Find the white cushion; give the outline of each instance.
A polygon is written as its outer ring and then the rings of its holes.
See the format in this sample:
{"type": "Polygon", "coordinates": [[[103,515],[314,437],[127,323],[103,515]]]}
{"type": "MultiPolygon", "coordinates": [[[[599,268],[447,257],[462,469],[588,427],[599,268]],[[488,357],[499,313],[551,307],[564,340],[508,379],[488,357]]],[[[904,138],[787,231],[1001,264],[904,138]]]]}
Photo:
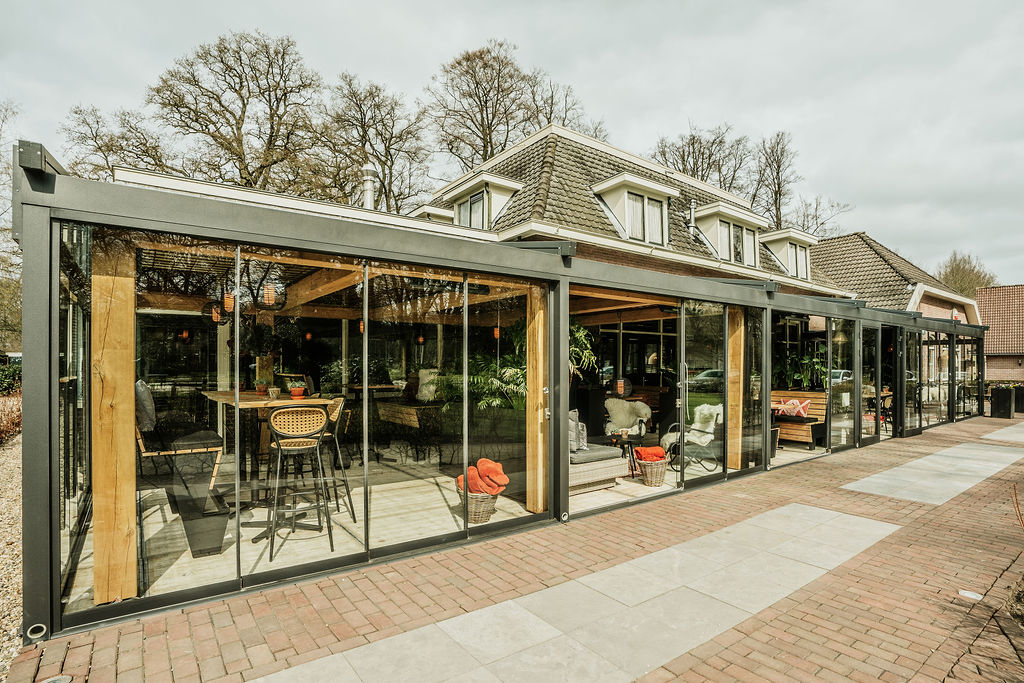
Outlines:
{"type": "Polygon", "coordinates": [[[419,384],[417,390],[416,399],[421,402],[429,402],[435,399],[436,391],[436,382],[439,372],[435,367],[430,369],[423,369],[419,370],[419,384]]]}
{"type": "Polygon", "coordinates": [[[135,383],[135,397],[136,401],[135,405],[137,426],[140,432],[149,432],[154,430],[156,425],[156,415],[155,404],[151,389],[144,380],[140,379],[135,383]]]}
{"type": "Polygon", "coordinates": [[[628,401],[616,398],[610,398],[605,401],[605,407],[609,415],[609,419],[606,425],[606,434],[611,434],[622,429],[628,429],[633,433],[639,433],[639,422],[649,419],[652,414],[651,408],[645,403],[641,401],[628,401]]]}
{"type": "Polygon", "coordinates": [[[579,450],[579,429],[578,410],[570,410],[568,416],[569,421],[568,430],[569,449],[572,454],[579,450]]]}

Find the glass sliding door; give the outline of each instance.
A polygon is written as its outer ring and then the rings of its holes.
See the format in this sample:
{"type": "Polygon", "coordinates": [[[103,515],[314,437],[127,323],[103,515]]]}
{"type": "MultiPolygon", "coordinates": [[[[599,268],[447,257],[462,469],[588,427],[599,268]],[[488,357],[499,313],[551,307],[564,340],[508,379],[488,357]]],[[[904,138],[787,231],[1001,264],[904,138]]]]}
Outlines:
{"type": "Polygon", "coordinates": [[[860,408],[861,400],[854,395],[855,387],[854,375],[855,321],[842,319],[831,319],[829,323],[830,327],[830,378],[829,382],[830,418],[830,444],[833,451],[854,446],[854,427],[855,412],[860,408]]]}
{"type": "Polygon", "coordinates": [[[909,436],[920,432],[922,425],[922,409],[924,389],[922,382],[923,372],[922,351],[924,347],[922,333],[917,331],[904,330],[904,370],[905,380],[903,414],[903,436],[909,436]]]}
{"type": "Polygon", "coordinates": [[[861,425],[860,446],[866,445],[879,441],[881,422],[885,411],[891,412],[892,393],[884,390],[881,385],[879,342],[880,337],[879,328],[865,325],[862,329],[861,358],[861,425]]]}
{"type": "Polygon", "coordinates": [[[764,432],[763,403],[761,391],[763,378],[763,309],[729,306],[727,315],[728,333],[728,367],[726,424],[727,442],[727,468],[730,473],[760,469],[764,461],[764,432]]]}
{"type": "Polygon", "coordinates": [[[686,300],[683,307],[684,327],[683,352],[683,367],[685,372],[683,410],[682,477],[684,485],[724,477],[726,428],[725,421],[726,387],[726,338],[725,305],[710,302],[686,300]]]}

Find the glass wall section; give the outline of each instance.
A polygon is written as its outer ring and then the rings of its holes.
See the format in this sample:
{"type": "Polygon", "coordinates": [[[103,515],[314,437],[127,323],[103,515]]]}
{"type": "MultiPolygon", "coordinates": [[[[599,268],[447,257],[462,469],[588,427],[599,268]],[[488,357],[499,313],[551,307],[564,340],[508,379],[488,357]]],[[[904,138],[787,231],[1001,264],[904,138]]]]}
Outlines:
{"type": "Polygon", "coordinates": [[[687,300],[684,304],[684,340],[683,347],[684,391],[684,413],[682,457],[682,478],[685,483],[694,483],[699,480],[720,476],[724,473],[726,446],[725,406],[726,402],[726,345],[725,305],[717,303],[687,300]]]}
{"type": "Polygon", "coordinates": [[[234,359],[228,335],[234,298],[235,246],[161,234],[65,223],[61,228],[62,279],[62,366],[60,400],[67,435],[61,442],[64,470],[62,497],[79,509],[77,528],[86,530],[79,545],[70,534],[65,560],[64,602],[68,613],[139,596],[160,595],[236,579],[236,467],[230,425],[222,422],[207,395],[231,388],[234,359]],[[91,483],[91,507],[82,508],[72,490],[88,491],[91,483]]]}
{"type": "MultiPolygon", "coordinates": [[[[545,417],[547,377],[547,355],[545,329],[547,325],[546,288],[525,282],[470,274],[468,282],[467,381],[469,392],[468,411],[468,465],[477,471],[469,476],[472,483],[478,476],[485,487],[496,490],[492,513],[480,512],[480,500],[472,500],[468,520],[470,526],[516,518],[548,510],[548,489],[546,460],[547,421],[545,417]]],[[[462,470],[445,465],[450,469],[449,476],[458,476],[462,470]]],[[[460,469],[463,455],[459,452],[457,462],[460,469]]]]}
{"type": "Polygon", "coordinates": [[[933,332],[922,332],[922,418],[923,426],[930,426],[948,421],[949,395],[949,357],[948,338],[946,334],[933,332]]]}
{"type": "Polygon", "coordinates": [[[923,333],[909,330],[904,332],[905,340],[904,348],[905,354],[905,381],[904,430],[911,432],[921,429],[923,400],[925,389],[922,378],[924,374],[923,351],[923,333]]]}
{"type": "Polygon", "coordinates": [[[370,502],[370,548],[376,548],[464,530],[464,500],[456,485],[456,478],[464,472],[464,444],[463,421],[465,371],[463,363],[465,288],[463,273],[373,262],[369,270],[366,387],[370,449],[366,473],[370,502]]]}
{"type": "Polygon", "coordinates": [[[959,336],[956,344],[955,415],[958,419],[978,414],[978,365],[977,342],[975,338],[959,336]]]}
{"type": "Polygon", "coordinates": [[[860,397],[855,397],[854,365],[855,343],[855,324],[853,320],[837,319],[830,319],[831,351],[829,393],[830,407],[831,433],[830,445],[833,451],[848,447],[854,446],[855,412],[861,405],[860,397]]]}
{"type": "Polygon", "coordinates": [[[727,466],[730,472],[758,468],[763,465],[763,431],[764,425],[761,390],[763,375],[763,311],[759,309],[730,306],[728,310],[728,371],[726,420],[727,424],[727,466]]]}
{"type": "Polygon", "coordinates": [[[363,314],[363,264],[352,259],[280,249],[267,249],[246,245],[239,254],[238,332],[230,336],[239,356],[238,402],[233,395],[209,395],[230,423],[236,415],[240,453],[239,468],[242,494],[240,559],[243,576],[364,552],[364,525],[360,398],[361,358],[360,322],[363,314]]]}
{"type": "Polygon", "coordinates": [[[879,327],[862,326],[861,360],[861,410],[862,414],[861,429],[861,444],[873,443],[879,435],[883,408],[883,400],[888,402],[888,409],[891,413],[892,394],[881,387],[878,367],[879,357],[879,327]]]}

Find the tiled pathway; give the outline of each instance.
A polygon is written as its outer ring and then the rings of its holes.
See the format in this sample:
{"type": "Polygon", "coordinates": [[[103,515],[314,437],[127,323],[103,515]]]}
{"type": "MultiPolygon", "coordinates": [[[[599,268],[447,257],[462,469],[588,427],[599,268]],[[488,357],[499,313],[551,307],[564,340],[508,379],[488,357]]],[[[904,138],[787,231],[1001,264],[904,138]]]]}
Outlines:
{"type": "Polygon", "coordinates": [[[560,680],[630,681],[750,618],[900,528],[896,525],[806,505],[789,504],[701,537],[517,599],[488,607],[262,678],[267,683],[304,683],[328,672],[335,681],[444,681],[463,674],[467,680],[536,681],[560,680]]]}
{"type": "Polygon", "coordinates": [[[1018,424],[1000,429],[985,435],[981,438],[1020,443],[1024,443],[1024,424],[1018,424]]]}
{"type": "Polygon", "coordinates": [[[581,666],[601,665],[577,677],[632,676],[665,660],[642,680],[938,680],[943,678],[1024,680],[1024,667],[1011,642],[1024,643],[1024,633],[1000,608],[1011,584],[1024,573],[1023,538],[1010,500],[1011,484],[1024,479],[1024,460],[1004,466],[942,505],[852,490],[846,485],[963,444],[971,445],[954,460],[982,462],[994,452],[1024,453],[1018,430],[986,439],[1008,421],[981,418],[931,429],[915,438],[899,439],[561,524],[550,524],[455,547],[130,620],[26,648],[12,666],[9,683],[26,683],[62,673],[80,681],[244,681],[310,664],[310,680],[340,680],[345,675],[403,670],[475,681],[529,674],[539,683],[544,663],[557,656],[581,666]],[[426,668],[424,658],[447,647],[451,656],[438,658],[449,669],[426,668]],[[966,599],[961,591],[980,593],[981,600],[966,599]],[[515,660],[514,672],[501,667],[515,660]],[[483,638],[501,630],[503,638],[483,638]]]}
{"type": "Polygon", "coordinates": [[[845,489],[938,505],[948,501],[1007,467],[1024,456],[1020,448],[999,446],[987,444],[960,444],[842,486],[845,489]]]}

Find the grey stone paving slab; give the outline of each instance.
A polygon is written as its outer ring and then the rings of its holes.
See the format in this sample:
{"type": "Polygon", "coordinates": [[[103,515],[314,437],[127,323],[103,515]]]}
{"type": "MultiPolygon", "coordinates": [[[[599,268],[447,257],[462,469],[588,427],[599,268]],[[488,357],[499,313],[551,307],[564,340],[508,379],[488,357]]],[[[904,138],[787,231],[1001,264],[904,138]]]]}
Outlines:
{"type": "Polygon", "coordinates": [[[751,613],[686,587],[682,587],[633,608],[659,620],[678,623],[681,629],[686,632],[687,640],[703,643],[750,617],[751,613]]]}
{"type": "Polygon", "coordinates": [[[853,529],[845,528],[829,523],[818,526],[803,534],[802,538],[849,550],[860,552],[886,537],[888,533],[881,529],[853,529]]]}
{"type": "Polygon", "coordinates": [[[943,504],[1023,457],[1024,450],[1004,446],[971,444],[959,444],[938,452],[842,486],[845,489],[932,504],[943,504]]]}
{"type": "Polygon", "coordinates": [[[482,663],[487,664],[545,641],[562,635],[561,631],[513,601],[507,601],[439,622],[438,627],[482,663]]]}
{"type": "Polygon", "coordinates": [[[676,586],[680,586],[689,581],[722,568],[723,564],[674,547],[670,547],[627,562],[648,575],[653,575],[667,579],[676,586]]]}
{"type": "MultiPolygon", "coordinates": [[[[733,571],[747,571],[751,577],[763,576],[791,591],[796,590],[825,574],[827,569],[767,551],[763,551],[752,556],[743,561],[732,566],[733,571]]],[[[803,542],[808,546],[815,545],[814,541],[803,539],[795,539],[803,542]]]]}
{"type": "Polygon", "coordinates": [[[751,554],[752,550],[751,546],[728,540],[722,537],[711,534],[672,546],[676,549],[708,560],[723,565],[728,565],[742,560],[751,554]]]}
{"type": "Polygon", "coordinates": [[[751,613],[757,613],[789,595],[795,588],[791,585],[783,585],[759,572],[753,573],[749,565],[738,563],[728,566],[723,570],[688,583],[688,587],[751,613]]]}
{"type": "Polygon", "coordinates": [[[863,550],[852,548],[842,548],[818,542],[810,542],[804,538],[798,538],[775,547],[768,552],[809,564],[828,570],[833,569],[859,554],[863,550]]]}
{"type": "MultiPolygon", "coordinates": [[[[447,680],[449,683],[501,683],[501,679],[486,668],[482,666],[447,680]]],[[[314,683],[311,681],[308,683],[314,683]]]]}
{"type": "Polygon", "coordinates": [[[981,438],[1024,443],[1024,423],[1000,429],[985,435],[981,438]]]}
{"type": "Polygon", "coordinates": [[[564,633],[607,616],[627,609],[626,605],[578,581],[567,582],[516,599],[514,601],[564,633]]]}
{"type": "Polygon", "coordinates": [[[481,663],[435,623],[347,651],[343,654],[361,680],[367,683],[397,681],[444,681],[479,667],[481,663]]]}
{"type": "Polygon", "coordinates": [[[339,653],[301,664],[257,679],[253,679],[252,683],[309,683],[313,681],[337,681],[341,683],[358,683],[362,680],[355,672],[343,653],[339,653]]]}
{"type": "Polygon", "coordinates": [[[707,535],[712,538],[719,538],[760,550],[766,550],[792,539],[794,535],[780,531],[765,528],[757,525],[756,517],[735,524],[707,535]]]}
{"type": "Polygon", "coordinates": [[[634,677],[567,635],[544,642],[488,665],[487,670],[505,683],[536,683],[544,681],[583,681],[599,683],[629,683],[634,677]]]}
{"type": "Polygon", "coordinates": [[[636,605],[666,592],[680,585],[669,577],[649,573],[629,562],[628,562],[578,578],[578,581],[628,606],[636,605]]]}

